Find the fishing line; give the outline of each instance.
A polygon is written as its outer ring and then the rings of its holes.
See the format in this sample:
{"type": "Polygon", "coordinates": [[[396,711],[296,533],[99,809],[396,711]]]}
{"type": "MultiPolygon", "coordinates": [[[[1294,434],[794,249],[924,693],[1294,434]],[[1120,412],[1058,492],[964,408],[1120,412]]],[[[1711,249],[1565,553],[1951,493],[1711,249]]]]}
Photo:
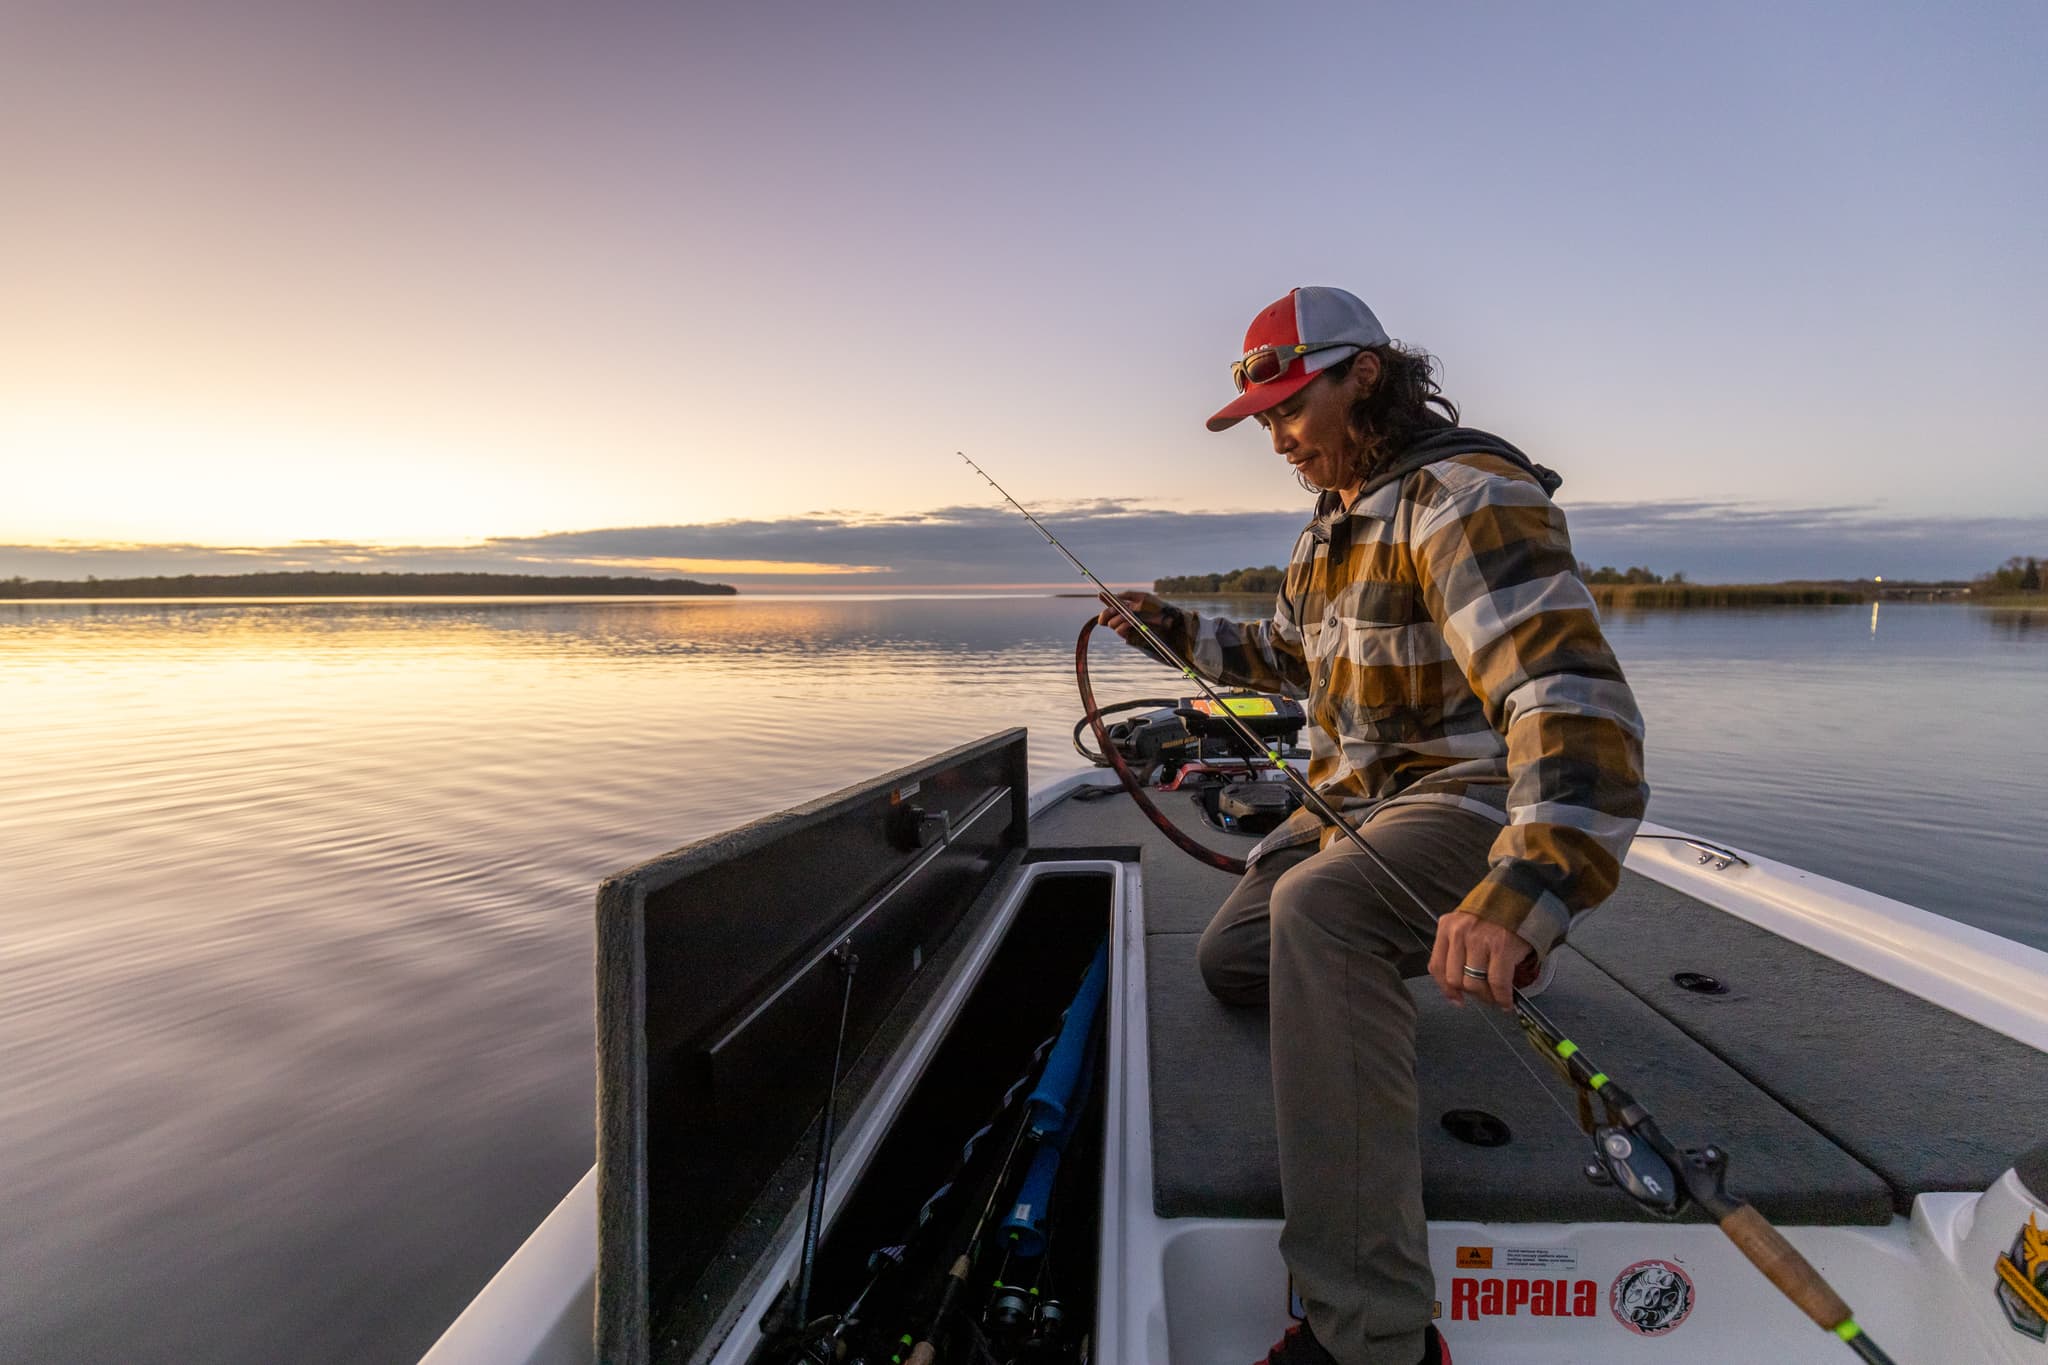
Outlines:
{"type": "MultiPolygon", "coordinates": [[[[1639,1153],[1625,1137],[1616,1145],[1596,1139],[1595,1150],[1608,1174],[1627,1197],[1655,1214],[1675,1217],[1689,1200],[1710,1215],[1745,1257],[1809,1317],[1873,1365],[1890,1365],[1890,1359],[1870,1338],[1819,1272],[1751,1205],[1728,1194],[1722,1182],[1727,1154],[1712,1146],[1680,1152],[1664,1137],[1653,1116],[1623,1087],[1594,1064],[1516,985],[1510,985],[1511,1007],[1519,1022],[1568,1079],[1600,1099],[1610,1122],[1600,1132],[1634,1138],[1645,1149],[1639,1153]],[[1672,1190],[1661,1187],[1665,1178],[1675,1183],[1672,1190]]],[[[1230,709],[1227,702],[1044,525],[964,452],[955,452],[1092,584],[1156,656],[1190,680],[1215,707],[1215,714],[1301,793],[1305,805],[1349,840],[1434,924],[1442,921],[1347,819],[1230,709]]],[[[1393,917],[1407,923],[1381,887],[1366,879],[1393,917]]],[[[1413,925],[1407,926],[1421,948],[1430,949],[1413,925]]],[[[1522,1061],[1514,1046],[1496,1030],[1504,1045],[1522,1061]]]]}
{"type": "MultiPolygon", "coordinates": [[[[1575,1130],[1583,1131],[1579,1118],[1564,1106],[1545,1078],[1529,1063],[1521,1048],[1515,1045],[1499,1027],[1489,1011],[1482,1004],[1479,1016],[1542,1093],[1575,1130]]],[[[1418,930],[1397,910],[1374,883],[1356,868],[1348,864],[1338,864],[1348,872],[1355,874],[1361,883],[1376,893],[1393,917],[1400,922],[1422,951],[1429,952],[1431,945],[1424,941],[1418,930]]]]}
{"type": "MultiPolygon", "coordinates": [[[[1278,747],[1265,743],[1231,710],[1225,700],[1163,641],[1105,584],[1059,541],[1046,526],[963,452],[955,452],[1038,530],[1042,536],[1070,562],[1137,631],[1160,659],[1195,684],[1216,707],[1217,716],[1233,728],[1252,750],[1265,756],[1277,772],[1294,785],[1316,814],[1348,837],[1396,887],[1404,893],[1432,922],[1441,919],[1309,782],[1288,765],[1278,747]]],[[[1398,910],[1388,901],[1387,908],[1400,918],[1398,910]]],[[[1375,891],[1386,902],[1385,892],[1376,886],[1375,891]]]]}
{"type": "Polygon", "coordinates": [[[1433,921],[1438,918],[1418,895],[1302,776],[1289,767],[1279,749],[1264,742],[1231,710],[1223,698],[1164,642],[1105,584],[1059,541],[1046,526],[963,452],[955,452],[1038,530],[1042,536],[1070,562],[1139,633],[1143,640],[1161,660],[1195,684],[1216,707],[1219,718],[1238,732],[1239,736],[1294,785],[1316,814],[1350,837],[1388,879],[1433,921]]]}

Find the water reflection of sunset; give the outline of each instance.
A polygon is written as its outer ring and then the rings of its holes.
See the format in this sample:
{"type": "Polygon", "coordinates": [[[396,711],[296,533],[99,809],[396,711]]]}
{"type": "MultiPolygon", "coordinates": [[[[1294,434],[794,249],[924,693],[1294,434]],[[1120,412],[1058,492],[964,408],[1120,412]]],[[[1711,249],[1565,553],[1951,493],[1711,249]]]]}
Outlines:
{"type": "MultiPolygon", "coordinates": [[[[993,731],[1025,725],[1034,783],[1075,768],[1072,652],[1086,598],[852,597],[0,603],[0,870],[0,1057],[25,1084],[0,1089],[0,1183],[22,1225],[55,1230],[8,1285],[5,1331],[65,1344],[66,1359],[133,1358],[72,1310],[77,1283],[134,1285],[109,1331],[152,1320],[167,1361],[216,1357],[175,1331],[191,1305],[195,1209],[287,1208],[291,1217],[197,1231],[241,1260],[205,1280],[208,1325],[339,1246],[374,1240],[380,1262],[335,1267],[348,1293],[403,1278],[407,1301],[438,1296],[458,1306],[504,1254],[452,1255],[516,1242],[588,1163],[591,892],[605,873],[993,731]]],[[[1876,641],[1861,610],[1644,614],[1615,620],[1612,634],[1649,717],[1656,817],[1711,830],[1735,843],[1849,877],[1882,866],[1892,893],[2015,935],[2040,934],[2025,815],[2043,802],[2041,732],[2030,723],[2042,656],[2016,623],[1933,605],[1886,612],[1876,641]],[[1943,837],[1905,861],[1872,844],[1909,786],[1944,812],[1943,837]],[[1935,698],[1974,717],[1967,731],[1929,732],[1935,698]]],[[[1103,700],[1178,694],[1176,676],[1098,633],[1091,666],[1103,700]]]]}
{"type": "MultiPolygon", "coordinates": [[[[368,1235],[403,1269],[408,1291],[459,1302],[491,1267],[447,1248],[492,1245],[546,1211],[520,1206],[521,1191],[555,1194],[588,1164],[590,901],[598,878],[624,865],[1000,728],[1031,726],[1037,781],[1072,766],[1070,654],[1084,602],[706,599],[0,603],[0,864],[10,893],[0,901],[0,1055],[26,1084],[0,1091],[0,1178],[23,1225],[62,1230],[8,1286],[9,1331],[83,1347],[75,1358],[114,1358],[67,1309],[77,1282],[152,1284],[189,1263],[193,1208],[289,1208],[262,1232],[263,1265],[314,1264],[324,1248],[368,1235]],[[517,1178],[477,1154],[502,1152],[504,1133],[520,1134],[517,1178]]],[[[188,1284],[169,1300],[138,1290],[125,1305],[157,1322],[184,1309],[188,1284]]],[[[1143,660],[1105,653],[1105,685],[1127,693],[1143,660]]],[[[268,1291],[261,1271],[219,1278],[224,1300],[268,1291]]],[[[375,1273],[358,1263],[339,1270],[356,1293],[375,1273]]],[[[198,1233],[244,1251],[255,1241],[198,1233]]],[[[163,1358],[211,1358],[197,1346],[163,1358]]]]}

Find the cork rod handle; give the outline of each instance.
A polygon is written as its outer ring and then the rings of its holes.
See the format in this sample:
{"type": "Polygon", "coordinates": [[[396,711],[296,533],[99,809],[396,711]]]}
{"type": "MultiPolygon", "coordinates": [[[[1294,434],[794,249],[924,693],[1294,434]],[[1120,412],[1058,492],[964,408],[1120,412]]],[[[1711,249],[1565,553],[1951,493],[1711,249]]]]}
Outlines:
{"type": "Polygon", "coordinates": [[[1831,1331],[1852,1317],[1850,1308],[1802,1255],[1752,1206],[1744,1204],[1719,1222],[1724,1232],[1761,1272],[1819,1326],[1831,1331]]]}

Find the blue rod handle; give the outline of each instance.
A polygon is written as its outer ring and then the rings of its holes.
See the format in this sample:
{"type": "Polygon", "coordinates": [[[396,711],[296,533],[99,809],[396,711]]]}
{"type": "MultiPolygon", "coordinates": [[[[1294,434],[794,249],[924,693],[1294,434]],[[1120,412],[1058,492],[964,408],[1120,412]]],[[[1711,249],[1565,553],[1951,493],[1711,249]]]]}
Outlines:
{"type": "Polygon", "coordinates": [[[1011,1212],[1003,1221],[1002,1227],[1010,1249],[1018,1258],[1038,1257],[1044,1251],[1046,1222],[1061,1155],[1059,1148],[1044,1147],[1037,1152],[1020,1188],[1011,1212]]]}
{"type": "Polygon", "coordinates": [[[1108,942],[1105,938],[1066,1014],[1064,1024],[1045,1065],[1038,1085],[1029,1098],[1031,1110],[1030,1130],[1040,1140],[1065,1128],[1093,1038],[1094,1024],[1106,994],[1108,967],[1108,942]]]}

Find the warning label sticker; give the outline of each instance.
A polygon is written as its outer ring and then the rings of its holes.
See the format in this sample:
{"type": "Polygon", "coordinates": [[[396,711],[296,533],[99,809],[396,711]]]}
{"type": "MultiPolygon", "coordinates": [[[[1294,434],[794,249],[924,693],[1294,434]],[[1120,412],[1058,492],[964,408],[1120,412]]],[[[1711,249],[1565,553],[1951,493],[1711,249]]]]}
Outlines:
{"type": "Polygon", "coordinates": [[[1575,1249],[1548,1247],[1500,1248],[1498,1264],[1502,1269],[1526,1270],[1542,1272],[1563,1272],[1576,1270],[1579,1265],[1579,1254],[1575,1249]]]}
{"type": "Polygon", "coordinates": [[[1527,1271],[1542,1274],[1571,1272],[1578,1268],[1580,1261],[1579,1254],[1575,1249],[1551,1247],[1505,1247],[1460,1245],[1455,1249],[1455,1264],[1458,1269],[1499,1269],[1505,1271],[1527,1271]]]}

